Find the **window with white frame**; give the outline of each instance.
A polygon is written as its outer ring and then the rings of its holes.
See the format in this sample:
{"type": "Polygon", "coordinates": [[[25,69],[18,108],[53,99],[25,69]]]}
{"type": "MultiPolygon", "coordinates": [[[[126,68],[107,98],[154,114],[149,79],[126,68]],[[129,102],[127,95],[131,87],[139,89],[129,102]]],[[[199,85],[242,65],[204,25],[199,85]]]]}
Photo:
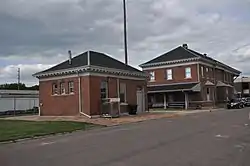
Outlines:
{"type": "Polygon", "coordinates": [[[101,99],[105,99],[108,98],[108,85],[107,81],[102,81],[101,84],[100,89],[101,95],[101,99]]]}
{"type": "Polygon", "coordinates": [[[69,82],[68,83],[68,89],[70,94],[74,93],[74,83],[75,82],[71,81],[69,82]]]}
{"type": "Polygon", "coordinates": [[[172,80],[172,78],[173,80],[172,69],[167,69],[166,72],[166,76],[167,80],[172,80]]]}
{"type": "Polygon", "coordinates": [[[155,79],[155,73],[156,72],[152,71],[148,74],[150,74],[150,81],[154,81],[155,79]]]}
{"type": "Polygon", "coordinates": [[[120,94],[119,98],[120,96],[120,101],[121,103],[125,103],[126,101],[126,84],[124,83],[120,83],[120,94]]]}
{"type": "Polygon", "coordinates": [[[61,81],[60,86],[60,94],[65,94],[66,92],[65,86],[63,81],[62,83],[61,81]]]}
{"type": "Polygon", "coordinates": [[[191,78],[191,69],[192,68],[189,67],[185,68],[185,78],[191,78]]]}
{"type": "Polygon", "coordinates": [[[52,95],[57,95],[58,93],[58,85],[55,83],[53,83],[52,86],[52,95]]]}
{"type": "Polygon", "coordinates": [[[204,77],[204,68],[205,67],[201,66],[201,76],[204,77]]]}
{"type": "Polygon", "coordinates": [[[209,69],[210,68],[206,67],[206,75],[208,79],[209,77],[209,69]]]}

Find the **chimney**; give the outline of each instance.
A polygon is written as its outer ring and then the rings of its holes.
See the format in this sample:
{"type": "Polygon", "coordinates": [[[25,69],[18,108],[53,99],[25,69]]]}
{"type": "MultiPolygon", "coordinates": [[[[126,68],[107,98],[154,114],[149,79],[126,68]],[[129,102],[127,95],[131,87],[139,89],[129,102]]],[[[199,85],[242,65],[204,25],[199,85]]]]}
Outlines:
{"type": "Polygon", "coordinates": [[[207,56],[206,52],[205,54],[204,52],[204,56],[207,56]]]}
{"type": "Polygon", "coordinates": [[[71,66],[72,62],[72,55],[71,50],[68,51],[69,59],[69,63],[71,66]]]}
{"type": "Polygon", "coordinates": [[[187,44],[183,44],[183,47],[186,49],[188,49],[188,45],[187,44]]]}
{"type": "Polygon", "coordinates": [[[91,54],[89,50],[87,53],[87,57],[88,63],[87,61],[89,67],[90,63],[90,54],[91,54]]]}

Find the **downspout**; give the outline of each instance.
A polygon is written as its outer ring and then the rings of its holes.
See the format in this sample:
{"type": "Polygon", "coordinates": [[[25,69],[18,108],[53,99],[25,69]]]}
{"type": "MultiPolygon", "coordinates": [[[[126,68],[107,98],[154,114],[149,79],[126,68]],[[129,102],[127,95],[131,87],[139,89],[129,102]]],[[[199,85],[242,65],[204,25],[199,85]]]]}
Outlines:
{"type": "MultiPolygon", "coordinates": [[[[120,81],[118,77],[117,80],[117,98],[120,98],[120,81]]],[[[120,100],[118,105],[119,117],[121,113],[120,102],[120,100]]]]}
{"type": "Polygon", "coordinates": [[[217,97],[216,92],[217,94],[216,81],[216,70],[215,72],[216,69],[216,65],[213,65],[213,70],[214,84],[214,92],[213,99],[214,97],[214,101],[213,104],[215,109],[216,105],[216,100],[215,102],[216,99],[216,95],[217,97]]]}
{"type": "Polygon", "coordinates": [[[200,67],[198,62],[197,67],[197,72],[198,78],[198,82],[200,82],[200,67]]]}
{"type": "Polygon", "coordinates": [[[41,116],[41,111],[40,104],[38,108],[39,114],[37,115],[41,116]]]}
{"type": "Polygon", "coordinates": [[[78,74],[78,91],[79,97],[78,95],[79,99],[79,111],[80,115],[83,115],[89,118],[93,118],[92,117],[82,112],[82,102],[81,87],[81,78],[79,72],[78,74]]]}

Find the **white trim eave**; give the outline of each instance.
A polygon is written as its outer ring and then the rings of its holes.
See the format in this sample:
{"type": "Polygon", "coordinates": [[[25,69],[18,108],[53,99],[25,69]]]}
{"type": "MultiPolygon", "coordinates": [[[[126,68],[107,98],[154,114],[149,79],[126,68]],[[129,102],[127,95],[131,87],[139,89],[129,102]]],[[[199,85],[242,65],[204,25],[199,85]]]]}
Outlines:
{"type": "Polygon", "coordinates": [[[189,62],[174,64],[164,65],[160,66],[150,67],[143,68],[143,71],[146,71],[158,69],[170,68],[184,66],[188,66],[197,64],[200,62],[195,62],[197,61],[193,62],[189,62]]]}
{"type": "Polygon", "coordinates": [[[110,74],[125,76],[137,77],[144,78],[148,78],[148,75],[145,73],[141,72],[134,72],[122,70],[110,68],[106,68],[97,66],[93,66],[89,65],[91,66],[83,66],[78,68],[74,68],[63,70],[59,70],[52,72],[47,72],[34,74],[33,76],[38,78],[41,79],[45,77],[51,77],[67,75],[73,75],[79,73],[97,72],[101,73],[110,74]]]}
{"type": "Polygon", "coordinates": [[[58,70],[50,72],[42,72],[34,74],[33,73],[33,77],[37,77],[37,78],[41,77],[54,76],[62,74],[69,74],[78,73],[80,71],[86,70],[88,66],[84,65],[86,66],[83,66],[75,68],[71,68],[60,70],[58,70]]]}
{"type": "Polygon", "coordinates": [[[140,67],[144,69],[145,68],[150,67],[154,67],[163,65],[167,65],[186,62],[196,61],[200,59],[200,57],[195,57],[197,58],[193,58],[183,59],[170,61],[155,63],[145,64],[139,65],[140,67]]]}
{"type": "Polygon", "coordinates": [[[204,62],[206,61],[192,61],[188,62],[177,63],[171,64],[167,64],[155,66],[145,67],[143,67],[143,71],[158,69],[165,68],[170,68],[182,66],[194,65],[195,64],[200,64],[211,67],[215,67],[216,69],[220,69],[233,74],[235,75],[239,75],[239,73],[238,72],[240,71],[231,70],[231,71],[227,69],[214,64],[214,65],[208,62],[209,61],[204,62]]]}
{"type": "Polygon", "coordinates": [[[52,81],[64,79],[75,78],[80,76],[82,77],[86,76],[90,76],[107,77],[113,77],[121,79],[125,79],[141,81],[146,81],[146,78],[140,77],[124,76],[111,74],[105,73],[100,73],[90,72],[86,72],[84,73],[74,74],[70,75],[58,76],[49,77],[41,78],[38,80],[41,82],[48,81],[52,81]]]}

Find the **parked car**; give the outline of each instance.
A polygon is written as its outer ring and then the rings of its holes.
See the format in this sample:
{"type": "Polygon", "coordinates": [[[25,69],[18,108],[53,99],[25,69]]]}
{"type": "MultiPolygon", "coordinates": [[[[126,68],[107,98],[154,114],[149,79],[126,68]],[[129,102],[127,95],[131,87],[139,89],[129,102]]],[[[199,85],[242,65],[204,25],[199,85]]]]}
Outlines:
{"type": "Polygon", "coordinates": [[[234,99],[230,99],[232,100],[228,101],[227,106],[228,109],[237,109],[244,108],[244,103],[242,99],[240,98],[236,98],[234,99]]]}
{"type": "Polygon", "coordinates": [[[247,98],[241,98],[242,102],[243,102],[244,106],[245,107],[247,103],[247,98]]]}
{"type": "Polygon", "coordinates": [[[245,105],[246,107],[250,107],[250,97],[247,97],[246,100],[245,105]]]}

